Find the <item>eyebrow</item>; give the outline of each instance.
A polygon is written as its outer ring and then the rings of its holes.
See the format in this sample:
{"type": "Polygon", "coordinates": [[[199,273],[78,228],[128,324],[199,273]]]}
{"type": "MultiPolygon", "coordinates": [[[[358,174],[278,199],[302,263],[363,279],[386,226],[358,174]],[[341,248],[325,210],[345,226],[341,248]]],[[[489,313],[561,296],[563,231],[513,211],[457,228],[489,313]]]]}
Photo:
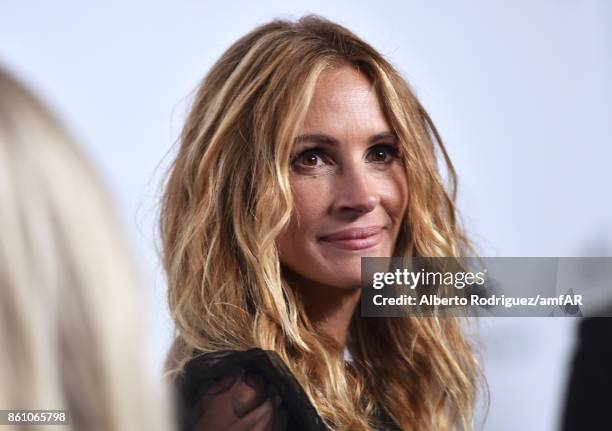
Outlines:
{"type": "MultiPolygon", "coordinates": [[[[294,143],[296,144],[308,141],[309,142],[314,142],[325,145],[338,145],[339,141],[332,136],[326,134],[320,133],[313,133],[311,134],[304,134],[300,135],[295,139],[294,143]]],[[[396,134],[390,131],[386,131],[371,136],[368,140],[368,143],[373,143],[380,140],[387,139],[391,139],[396,140],[397,138],[396,134]]]]}

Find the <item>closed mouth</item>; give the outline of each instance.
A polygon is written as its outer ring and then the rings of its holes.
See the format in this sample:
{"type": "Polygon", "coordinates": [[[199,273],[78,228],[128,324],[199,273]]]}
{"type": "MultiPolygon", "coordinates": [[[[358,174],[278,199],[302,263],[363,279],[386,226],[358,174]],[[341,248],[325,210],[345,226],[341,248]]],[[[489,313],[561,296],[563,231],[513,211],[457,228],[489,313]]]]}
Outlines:
{"type": "Polygon", "coordinates": [[[369,227],[353,228],[347,229],[320,237],[319,240],[323,242],[345,250],[361,250],[373,247],[381,242],[382,238],[382,226],[367,226],[369,227]]]}

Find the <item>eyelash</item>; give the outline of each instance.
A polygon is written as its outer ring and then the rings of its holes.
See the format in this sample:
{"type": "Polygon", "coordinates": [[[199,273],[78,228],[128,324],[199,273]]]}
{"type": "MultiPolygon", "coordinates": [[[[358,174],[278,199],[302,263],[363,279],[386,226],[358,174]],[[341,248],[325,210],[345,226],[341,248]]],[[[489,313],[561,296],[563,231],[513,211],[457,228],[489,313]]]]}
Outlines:
{"type": "MultiPolygon", "coordinates": [[[[373,152],[382,150],[386,151],[390,158],[385,161],[379,162],[372,162],[370,163],[382,164],[386,165],[401,157],[398,148],[396,144],[375,144],[368,149],[368,155],[372,154],[373,152]]],[[[322,159],[322,160],[329,157],[326,151],[318,146],[313,148],[307,149],[296,155],[292,160],[291,165],[296,166],[301,158],[308,155],[314,155],[322,159]]],[[[308,169],[316,169],[318,166],[301,165],[301,167],[308,169]]]]}

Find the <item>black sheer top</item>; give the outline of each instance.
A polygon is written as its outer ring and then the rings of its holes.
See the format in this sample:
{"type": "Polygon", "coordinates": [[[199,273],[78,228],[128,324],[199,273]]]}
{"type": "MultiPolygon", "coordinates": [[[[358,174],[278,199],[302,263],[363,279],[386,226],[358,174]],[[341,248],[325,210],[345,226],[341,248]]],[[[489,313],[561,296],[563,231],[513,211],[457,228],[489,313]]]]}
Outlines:
{"type": "MultiPolygon", "coordinates": [[[[176,378],[175,382],[178,398],[179,431],[285,431],[329,431],[298,382],[279,356],[275,352],[254,348],[246,351],[222,351],[196,356],[188,362],[183,373],[176,378]]],[[[390,418],[383,413],[378,419],[380,423],[379,431],[400,431],[390,418]]]]}

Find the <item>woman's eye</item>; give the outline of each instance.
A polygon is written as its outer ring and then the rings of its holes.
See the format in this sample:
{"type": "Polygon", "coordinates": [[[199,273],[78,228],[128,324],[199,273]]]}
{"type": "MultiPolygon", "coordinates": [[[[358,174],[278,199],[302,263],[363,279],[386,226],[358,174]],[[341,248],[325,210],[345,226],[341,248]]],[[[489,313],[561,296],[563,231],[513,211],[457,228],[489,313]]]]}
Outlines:
{"type": "Polygon", "coordinates": [[[369,152],[367,156],[368,161],[376,163],[388,163],[399,157],[398,150],[396,146],[391,144],[379,144],[372,147],[369,152]]]}
{"type": "Polygon", "coordinates": [[[308,150],[301,153],[293,160],[292,164],[296,166],[303,167],[311,168],[318,167],[323,164],[323,157],[318,151],[314,150],[308,150]]]}

